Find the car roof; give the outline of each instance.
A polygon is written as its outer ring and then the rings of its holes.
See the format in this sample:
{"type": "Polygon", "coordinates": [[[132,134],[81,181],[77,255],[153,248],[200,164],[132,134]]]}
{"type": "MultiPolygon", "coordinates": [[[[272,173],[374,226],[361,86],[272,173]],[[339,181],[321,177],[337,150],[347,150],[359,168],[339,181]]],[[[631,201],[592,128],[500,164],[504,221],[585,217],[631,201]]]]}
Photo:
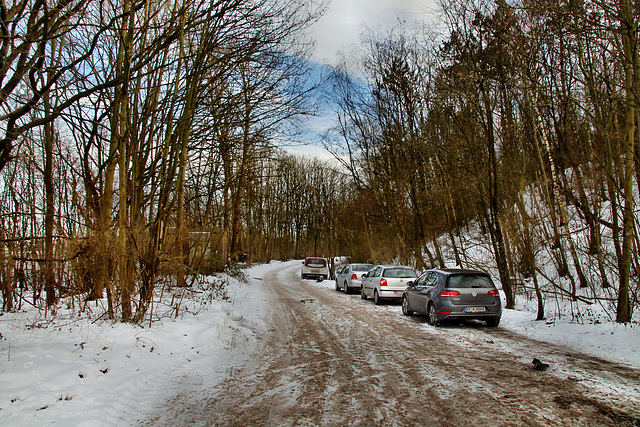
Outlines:
{"type": "Polygon", "coordinates": [[[430,269],[427,271],[436,271],[441,272],[447,275],[458,274],[474,274],[489,275],[487,272],[479,270],[470,269],[448,268],[433,268],[435,269],[430,269]]]}
{"type": "Polygon", "coordinates": [[[404,265],[383,264],[378,264],[374,266],[376,267],[389,268],[408,268],[413,269],[413,267],[404,265]]]}

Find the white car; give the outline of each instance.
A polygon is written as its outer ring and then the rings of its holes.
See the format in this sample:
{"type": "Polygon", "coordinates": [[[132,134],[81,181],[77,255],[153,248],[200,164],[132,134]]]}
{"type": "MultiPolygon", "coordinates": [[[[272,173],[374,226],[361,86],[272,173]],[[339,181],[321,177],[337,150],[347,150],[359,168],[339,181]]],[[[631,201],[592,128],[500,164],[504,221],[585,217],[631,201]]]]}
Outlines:
{"type": "Polygon", "coordinates": [[[301,279],[306,279],[310,278],[322,281],[329,277],[329,270],[327,260],[324,258],[312,257],[308,257],[302,262],[301,275],[301,279]]]}
{"type": "Polygon", "coordinates": [[[361,264],[355,263],[342,266],[336,273],[335,282],[335,287],[336,291],[344,290],[344,292],[348,294],[353,289],[361,289],[362,276],[374,267],[372,264],[361,264]]]}
{"type": "Polygon", "coordinates": [[[362,278],[361,299],[373,298],[375,304],[379,305],[382,299],[399,299],[403,297],[403,292],[406,288],[408,282],[415,280],[417,276],[415,271],[412,267],[395,265],[376,265],[362,278]]]}

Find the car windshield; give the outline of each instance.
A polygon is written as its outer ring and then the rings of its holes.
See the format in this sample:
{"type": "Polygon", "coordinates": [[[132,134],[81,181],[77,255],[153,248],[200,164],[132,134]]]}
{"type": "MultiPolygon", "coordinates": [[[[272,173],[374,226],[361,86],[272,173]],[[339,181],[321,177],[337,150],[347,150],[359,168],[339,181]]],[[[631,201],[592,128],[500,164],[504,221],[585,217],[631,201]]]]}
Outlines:
{"type": "Polygon", "coordinates": [[[370,271],[373,267],[373,265],[363,264],[354,264],[352,267],[353,271],[370,271]]]}
{"type": "Polygon", "coordinates": [[[453,275],[449,277],[448,284],[447,288],[495,288],[491,280],[488,276],[479,274],[464,274],[462,275],[453,275]]]}
{"type": "Polygon", "coordinates": [[[388,268],[384,270],[383,277],[390,278],[415,278],[416,274],[413,269],[409,268],[404,268],[401,267],[397,268],[388,268]]]}
{"type": "Polygon", "coordinates": [[[306,263],[306,266],[311,267],[325,267],[326,265],[326,260],[324,259],[315,258],[313,259],[308,259],[306,263]]]}

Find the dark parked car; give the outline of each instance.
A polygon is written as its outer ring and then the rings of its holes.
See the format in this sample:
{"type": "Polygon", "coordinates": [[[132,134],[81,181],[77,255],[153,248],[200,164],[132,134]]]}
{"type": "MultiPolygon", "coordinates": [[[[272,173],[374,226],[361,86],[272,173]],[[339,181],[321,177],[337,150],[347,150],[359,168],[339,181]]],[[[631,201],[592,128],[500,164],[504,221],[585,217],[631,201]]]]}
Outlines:
{"type": "Polygon", "coordinates": [[[425,272],[414,281],[409,283],[402,296],[402,313],[409,316],[415,312],[426,315],[428,323],[435,326],[448,319],[477,319],[485,321],[488,327],[496,327],[500,323],[502,311],[501,301],[499,292],[488,274],[481,271],[457,269],[433,269],[425,272]]]}

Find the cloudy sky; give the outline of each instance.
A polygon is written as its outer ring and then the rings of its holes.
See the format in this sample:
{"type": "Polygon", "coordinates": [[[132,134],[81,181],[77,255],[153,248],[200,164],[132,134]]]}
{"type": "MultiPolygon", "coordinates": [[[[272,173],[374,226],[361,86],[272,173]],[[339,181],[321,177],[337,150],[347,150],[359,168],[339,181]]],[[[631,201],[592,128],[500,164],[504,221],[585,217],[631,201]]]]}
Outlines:
{"type": "MultiPolygon", "coordinates": [[[[417,21],[424,22],[433,21],[437,0],[330,0],[328,10],[313,27],[310,36],[314,38],[316,47],[312,60],[321,65],[315,69],[320,72],[323,65],[337,65],[340,51],[347,53],[360,44],[361,35],[365,29],[377,31],[384,31],[397,25],[398,19],[412,23],[417,21]]],[[[302,138],[301,142],[285,144],[286,148],[291,152],[323,159],[334,159],[332,155],[322,147],[320,137],[335,123],[335,117],[332,109],[322,109],[315,117],[309,118],[306,124],[308,131],[302,138]]]]}
{"type": "Polygon", "coordinates": [[[429,21],[435,7],[435,0],[332,0],[326,13],[313,27],[316,44],[316,52],[314,58],[317,62],[335,64],[337,51],[349,51],[350,46],[359,44],[361,34],[364,28],[384,30],[397,24],[399,18],[410,22],[417,21],[429,21]]]}

